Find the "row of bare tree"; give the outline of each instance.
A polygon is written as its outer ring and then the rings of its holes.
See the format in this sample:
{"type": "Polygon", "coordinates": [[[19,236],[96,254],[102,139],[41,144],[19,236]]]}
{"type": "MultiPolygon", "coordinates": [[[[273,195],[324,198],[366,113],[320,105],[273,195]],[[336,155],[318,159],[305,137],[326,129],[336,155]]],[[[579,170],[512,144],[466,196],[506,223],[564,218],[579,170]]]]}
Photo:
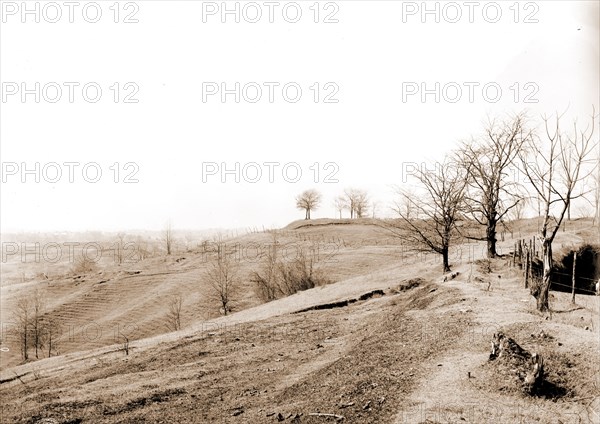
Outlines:
{"type": "Polygon", "coordinates": [[[589,192],[583,183],[588,180],[599,164],[594,164],[593,152],[597,144],[593,140],[596,115],[593,110],[590,124],[581,130],[575,121],[572,131],[565,131],[561,126],[561,116],[543,118],[543,135],[537,135],[523,113],[497,122],[492,120],[485,129],[483,136],[464,142],[433,170],[421,169],[414,174],[420,190],[419,194],[399,188],[402,200],[395,208],[402,224],[386,223],[387,227],[398,235],[412,241],[419,247],[442,254],[444,273],[450,270],[448,256],[451,245],[455,240],[465,238],[485,240],[487,244],[487,258],[497,257],[496,245],[498,228],[512,211],[517,215],[521,215],[524,201],[533,193],[539,202],[542,222],[538,236],[541,246],[544,266],[541,282],[532,286],[531,293],[537,300],[537,308],[541,311],[548,311],[548,294],[552,269],[552,243],[574,200],[584,196],[589,192]],[[485,229],[485,235],[478,236],[472,232],[479,225],[485,229]],[[524,180],[515,177],[515,170],[524,180]]]}
{"type": "MultiPolygon", "coordinates": [[[[251,272],[249,279],[254,285],[255,292],[260,299],[265,302],[293,294],[299,291],[306,290],[325,283],[326,279],[317,267],[318,258],[313,249],[298,248],[294,258],[286,259],[281,255],[277,233],[272,232],[272,241],[267,250],[261,257],[259,268],[251,272]]],[[[224,240],[217,240],[212,245],[213,250],[210,255],[207,267],[202,276],[203,281],[206,285],[203,308],[211,309],[217,304],[222,315],[227,315],[231,312],[233,304],[239,300],[243,277],[240,274],[240,265],[237,259],[235,250],[237,245],[228,245],[224,240]]],[[[182,320],[183,298],[181,294],[177,294],[170,297],[168,301],[165,323],[169,330],[176,331],[182,329],[182,320]]]]}
{"type": "Polygon", "coordinates": [[[32,296],[24,296],[18,299],[13,315],[13,324],[3,336],[8,335],[12,335],[17,337],[19,344],[21,356],[24,361],[28,360],[30,351],[34,350],[35,358],[39,359],[46,351],[49,358],[54,350],[56,353],[56,345],[61,333],[61,327],[59,322],[48,317],[46,313],[46,306],[43,294],[37,289],[32,296]]]}
{"type": "MultiPolygon", "coordinates": [[[[341,220],[343,211],[348,210],[350,214],[350,218],[363,218],[367,215],[369,207],[369,197],[367,191],[355,188],[349,188],[344,190],[343,194],[336,197],[333,204],[341,220]]],[[[296,197],[296,207],[301,210],[305,210],[305,219],[311,219],[311,211],[318,209],[321,205],[322,199],[321,193],[314,189],[310,189],[303,192],[296,197]]],[[[371,206],[374,210],[376,203],[373,203],[371,206]]]]}
{"type": "Polygon", "coordinates": [[[252,273],[251,281],[255,284],[255,292],[260,299],[266,302],[317,286],[326,283],[326,279],[317,267],[318,258],[314,249],[301,247],[297,251],[295,257],[291,260],[285,260],[279,250],[279,243],[276,232],[272,232],[272,242],[263,256],[260,268],[252,273]]]}

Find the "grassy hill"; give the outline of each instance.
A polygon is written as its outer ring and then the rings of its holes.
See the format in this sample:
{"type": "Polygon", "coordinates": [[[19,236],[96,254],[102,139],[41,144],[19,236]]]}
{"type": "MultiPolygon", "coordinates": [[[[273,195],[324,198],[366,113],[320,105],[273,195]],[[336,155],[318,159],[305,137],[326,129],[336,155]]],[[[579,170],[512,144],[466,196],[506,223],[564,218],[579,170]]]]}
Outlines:
{"type": "MultiPolygon", "coordinates": [[[[207,285],[204,277],[215,242],[209,241],[207,249],[197,248],[167,256],[163,255],[142,260],[128,261],[120,265],[104,258],[92,273],[72,273],[66,255],[60,263],[52,264],[43,261],[22,263],[20,255],[9,257],[10,261],[3,266],[3,280],[1,296],[2,321],[10,328],[13,321],[12,314],[18,299],[24,296],[31,298],[36,289],[42,292],[47,305],[47,315],[59,320],[63,326],[63,336],[56,345],[59,352],[64,354],[121,342],[120,333],[132,339],[140,339],[168,332],[165,321],[170,296],[181,294],[184,298],[182,317],[184,327],[219,316],[219,305],[206,302],[207,285]],[[19,276],[25,273],[35,275],[22,282],[19,276]]],[[[316,257],[325,274],[334,282],[373,272],[391,260],[396,261],[401,253],[396,241],[388,236],[384,230],[371,225],[354,224],[347,228],[338,227],[320,230],[308,227],[293,231],[283,230],[278,232],[277,241],[280,246],[280,255],[290,260],[298,254],[298,249],[318,246],[316,257]]],[[[226,239],[228,249],[235,250],[234,259],[239,266],[241,288],[234,304],[234,312],[261,304],[254,292],[250,274],[260,267],[260,257],[273,242],[272,233],[255,233],[226,239]]],[[[20,360],[18,344],[14,337],[8,337],[2,342],[11,352],[3,352],[1,368],[18,364],[20,360]]]]}
{"type": "MultiPolygon", "coordinates": [[[[277,232],[278,243],[290,249],[319,245],[322,251],[320,266],[332,283],[264,304],[255,296],[249,276],[258,265],[252,253],[272,242],[273,233],[254,233],[230,239],[227,244],[247,249],[238,259],[244,283],[232,314],[223,316],[203,299],[206,288],[202,276],[208,262],[202,248],[168,257],[154,257],[133,264],[111,265],[91,275],[57,276],[41,281],[10,281],[2,286],[2,315],[5,320],[19,295],[43,288],[50,312],[74,329],[59,341],[60,355],[21,365],[15,341],[2,340],[11,351],[1,353],[2,422],[38,422],[49,417],[60,423],[171,422],[269,423],[278,421],[309,423],[335,422],[334,414],[351,423],[540,422],[598,422],[600,375],[598,360],[599,297],[577,296],[577,305],[571,305],[569,294],[553,292],[550,302],[554,313],[544,316],[535,312],[535,301],[522,286],[520,272],[503,259],[493,261],[491,274],[476,264],[485,252],[481,242],[456,246],[451,257],[456,279],[443,282],[439,257],[407,250],[394,236],[367,220],[356,222],[317,219],[313,222],[298,221],[277,232]],[[502,387],[487,359],[492,335],[501,329],[526,349],[542,353],[557,396],[528,397],[502,387]],[[167,298],[174,293],[184,293],[183,329],[177,333],[166,330],[167,298]],[[123,349],[122,334],[131,338],[128,355],[123,349]],[[336,308],[306,310],[327,303],[336,308]],[[379,289],[376,295],[360,301],[360,297],[379,289]]],[[[570,221],[555,243],[555,251],[583,241],[595,241],[591,221],[570,221]]],[[[536,229],[534,220],[516,224],[499,247],[507,253],[517,237],[526,238],[536,229]]]]}

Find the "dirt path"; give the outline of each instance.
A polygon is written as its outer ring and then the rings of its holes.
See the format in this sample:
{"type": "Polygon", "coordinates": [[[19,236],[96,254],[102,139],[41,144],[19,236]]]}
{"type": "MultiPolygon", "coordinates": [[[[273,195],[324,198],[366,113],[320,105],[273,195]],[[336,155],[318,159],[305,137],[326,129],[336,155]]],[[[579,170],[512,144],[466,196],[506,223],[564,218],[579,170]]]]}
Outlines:
{"type": "MultiPolygon", "coordinates": [[[[556,403],[538,400],[532,400],[504,394],[481,391],[481,385],[486,383],[479,380],[482,368],[488,359],[491,339],[494,333],[507,327],[522,326],[523,331],[510,334],[527,349],[534,347],[526,342],[533,328],[546,331],[560,330],[560,340],[564,346],[576,349],[582,341],[593,342],[597,335],[592,332],[584,331],[548,321],[541,316],[532,312],[535,308],[535,302],[526,289],[522,288],[518,277],[498,279],[496,274],[491,274],[492,284],[489,292],[485,283],[468,281],[469,267],[463,266],[460,277],[443,285],[461,291],[463,302],[445,307],[449,315],[467,314],[472,318],[473,326],[457,340],[453,348],[438,357],[431,358],[425,366],[427,377],[420,381],[415,391],[411,394],[408,408],[401,408],[394,422],[398,424],[405,423],[522,423],[596,423],[598,416],[575,403],[556,403]]],[[[415,311],[425,319],[430,311],[415,311]]]]}

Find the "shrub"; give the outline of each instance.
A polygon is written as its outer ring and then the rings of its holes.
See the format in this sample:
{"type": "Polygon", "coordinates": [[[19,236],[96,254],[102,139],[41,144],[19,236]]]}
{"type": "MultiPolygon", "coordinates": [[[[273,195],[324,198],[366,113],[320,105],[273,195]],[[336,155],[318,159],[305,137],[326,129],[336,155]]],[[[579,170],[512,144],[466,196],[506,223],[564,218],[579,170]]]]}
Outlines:
{"type": "Polygon", "coordinates": [[[306,250],[301,248],[297,250],[297,255],[293,260],[285,261],[279,259],[275,247],[266,256],[262,268],[258,271],[253,272],[252,280],[255,284],[255,290],[258,297],[265,302],[273,300],[283,296],[288,296],[300,291],[307,290],[330,282],[316,266],[317,261],[312,251],[308,253],[306,250]]]}

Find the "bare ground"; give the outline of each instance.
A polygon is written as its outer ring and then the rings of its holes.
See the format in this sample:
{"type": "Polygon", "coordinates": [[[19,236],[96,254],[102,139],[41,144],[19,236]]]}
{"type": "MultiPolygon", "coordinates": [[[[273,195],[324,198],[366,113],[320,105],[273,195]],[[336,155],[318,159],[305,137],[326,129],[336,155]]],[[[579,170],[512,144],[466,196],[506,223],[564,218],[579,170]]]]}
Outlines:
{"type": "Polygon", "coordinates": [[[535,312],[535,301],[522,286],[519,273],[501,259],[494,261],[492,274],[483,273],[464,259],[454,270],[461,273],[454,279],[444,283],[437,272],[438,261],[429,259],[418,263],[389,266],[325,287],[321,287],[208,322],[199,321],[186,330],[134,341],[127,356],[120,345],[104,346],[4,369],[1,374],[2,423],[173,423],[328,423],[599,423],[600,394],[599,349],[599,301],[597,297],[578,296],[576,306],[565,293],[553,293],[550,300],[553,313],[544,315],[535,312]],[[545,357],[549,390],[544,396],[530,397],[514,391],[496,374],[488,359],[492,334],[502,330],[526,349],[540,353],[545,357]],[[298,313],[293,312],[313,305],[353,298],[374,289],[384,289],[385,295],[339,307],[298,313]],[[405,279],[422,277],[422,284],[404,291],[393,290],[405,279]]]}
{"type": "Polygon", "coordinates": [[[60,369],[42,369],[0,386],[3,399],[3,422],[35,423],[50,417],[61,423],[89,422],[100,423],[152,422],[265,423],[281,421],[303,423],[336,422],[335,418],[308,414],[334,414],[351,423],[493,423],[531,422],[550,423],[594,422],[593,400],[598,394],[596,357],[592,356],[598,349],[597,333],[532,313],[532,302],[516,278],[507,278],[487,289],[487,285],[468,281],[468,269],[463,269],[458,279],[445,283],[428,283],[399,293],[355,303],[346,307],[277,316],[270,319],[231,325],[212,326],[205,331],[135,350],[127,356],[122,352],[99,354],[60,369]],[[567,377],[559,382],[570,394],[556,399],[528,398],[495,390],[486,369],[491,336],[498,328],[508,332],[526,348],[537,350],[550,343],[545,352],[567,353],[574,370],[589,367],[588,372],[572,372],[578,383],[567,377]],[[542,330],[553,336],[551,343],[530,337],[542,330]]]}

